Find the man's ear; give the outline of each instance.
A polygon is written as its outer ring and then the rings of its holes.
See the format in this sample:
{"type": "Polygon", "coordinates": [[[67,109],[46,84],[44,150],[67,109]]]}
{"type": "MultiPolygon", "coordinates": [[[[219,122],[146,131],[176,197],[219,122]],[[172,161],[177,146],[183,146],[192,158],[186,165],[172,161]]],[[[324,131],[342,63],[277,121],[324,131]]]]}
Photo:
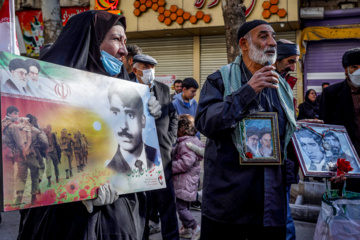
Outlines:
{"type": "Polygon", "coordinates": [[[344,68],[345,74],[348,79],[348,72],[347,68],[344,68]]]}
{"type": "Polygon", "coordinates": [[[142,116],[142,128],[145,128],[146,122],[146,118],[144,114],[142,116]]]}
{"type": "Polygon", "coordinates": [[[130,58],[128,62],[130,66],[131,65],[132,67],[133,63],[133,58],[130,58]]]}
{"type": "Polygon", "coordinates": [[[243,37],[241,39],[240,37],[239,43],[239,47],[243,50],[241,51],[248,50],[249,46],[248,45],[248,41],[243,37]]]}

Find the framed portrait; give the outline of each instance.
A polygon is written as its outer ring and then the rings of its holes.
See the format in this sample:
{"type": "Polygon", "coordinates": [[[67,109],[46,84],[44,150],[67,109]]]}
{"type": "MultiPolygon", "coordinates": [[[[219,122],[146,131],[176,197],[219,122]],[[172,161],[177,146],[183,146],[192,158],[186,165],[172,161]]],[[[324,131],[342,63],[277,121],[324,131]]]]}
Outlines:
{"type": "Polygon", "coordinates": [[[278,165],[282,164],[281,158],[278,125],[278,118],[277,113],[273,112],[264,112],[260,113],[254,114],[248,117],[244,118],[242,122],[243,130],[243,144],[246,158],[240,158],[240,164],[245,165],[278,165]]]}
{"type": "Polygon", "coordinates": [[[344,126],[322,124],[310,123],[303,123],[297,122],[297,129],[292,138],[292,140],[297,156],[301,168],[304,176],[329,177],[336,175],[336,172],[330,171],[329,166],[337,163],[337,159],[345,159],[350,162],[352,169],[354,170],[347,173],[346,177],[360,177],[360,168],[359,157],[352,143],[344,126]]]}
{"type": "Polygon", "coordinates": [[[0,211],[8,211],[92,199],[97,197],[97,189],[104,183],[110,183],[119,194],[124,194],[165,188],[166,185],[154,117],[150,115],[147,104],[150,97],[149,87],[145,85],[53,64],[0,51],[1,112],[2,126],[2,152],[0,164],[0,211]]]}

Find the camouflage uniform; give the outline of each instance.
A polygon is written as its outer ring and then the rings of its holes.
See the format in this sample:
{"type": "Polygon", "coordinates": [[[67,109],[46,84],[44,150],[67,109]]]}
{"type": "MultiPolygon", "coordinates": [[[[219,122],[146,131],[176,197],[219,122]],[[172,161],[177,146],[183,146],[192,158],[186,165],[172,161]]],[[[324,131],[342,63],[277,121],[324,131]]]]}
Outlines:
{"type": "Polygon", "coordinates": [[[73,150],[72,148],[74,144],[74,140],[68,135],[66,129],[64,129],[61,133],[60,145],[61,149],[61,161],[64,162],[68,162],[68,167],[65,169],[66,173],[66,178],[72,177],[72,167],[71,163],[73,159],[73,150]],[[69,174],[70,172],[70,176],[69,174]]]}
{"type": "Polygon", "coordinates": [[[22,148],[23,144],[19,127],[10,117],[6,116],[2,121],[2,129],[3,137],[2,135],[3,167],[3,172],[4,186],[5,190],[4,193],[5,197],[14,198],[14,163],[19,161],[20,158],[22,158],[22,148]]]}
{"type": "Polygon", "coordinates": [[[61,150],[56,138],[55,134],[50,131],[49,130],[46,134],[48,139],[49,145],[48,151],[46,159],[46,175],[48,179],[48,184],[49,188],[51,185],[52,169],[51,165],[52,166],[53,164],[55,173],[57,184],[59,181],[59,170],[58,165],[60,161],[61,155],[61,150]]]}
{"type": "Polygon", "coordinates": [[[31,125],[31,137],[29,140],[31,141],[30,146],[26,153],[26,159],[18,162],[18,168],[16,186],[16,191],[17,195],[16,204],[20,204],[22,200],[22,196],[25,189],[26,182],[28,173],[28,169],[30,169],[31,179],[31,186],[32,204],[34,204],[36,199],[36,194],[38,193],[39,179],[39,170],[40,166],[39,161],[39,154],[40,149],[47,149],[48,145],[48,141],[45,133],[41,130],[31,125]]]}
{"type": "Polygon", "coordinates": [[[75,141],[74,146],[74,150],[76,162],[78,172],[82,171],[83,170],[83,166],[84,162],[83,155],[82,147],[81,134],[79,133],[75,133],[74,136],[75,141]]]}
{"type": "Polygon", "coordinates": [[[87,136],[86,138],[84,134],[83,136],[83,149],[84,161],[84,165],[86,165],[88,161],[88,147],[87,136]]]}

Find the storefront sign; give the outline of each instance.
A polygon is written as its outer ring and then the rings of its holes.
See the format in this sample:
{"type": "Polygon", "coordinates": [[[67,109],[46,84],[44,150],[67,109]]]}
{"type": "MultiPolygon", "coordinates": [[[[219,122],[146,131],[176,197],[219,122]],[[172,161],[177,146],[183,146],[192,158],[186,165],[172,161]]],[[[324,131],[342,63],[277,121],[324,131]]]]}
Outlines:
{"type": "Polygon", "coordinates": [[[172,88],[173,83],[176,79],[176,75],[156,75],[155,77],[156,81],[158,81],[168,86],[170,87],[168,88],[172,88]]]}
{"type": "Polygon", "coordinates": [[[93,9],[98,10],[116,10],[117,6],[119,1],[117,0],[95,0],[95,8],[93,9]]]}
{"type": "MultiPolygon", "coordinates": [[[[202,8],[206,0],[196,0],[194,5],[195,7],[200,9],[201,8],[202,8]]],[[[219,2],[221,0],[212,0],[212,2],[206,6],[209,8],[216,6],[219,2]]]]}
{"type": "MultiPolygon", "coordinates": [[[[28,56],[35,57],[39,56],[40,50],[42,47],[44,42],[43,33],[43,22],[41,10],[24,10],[22,11],[17,11],[16,14],[18,17],[22,31],[25,45],[28,56]]],[[[69,8],[61,8],[63,27],[71,17],[79,13],[89,10],[89,8],[85,7],[73,7],[69,8]]]]}

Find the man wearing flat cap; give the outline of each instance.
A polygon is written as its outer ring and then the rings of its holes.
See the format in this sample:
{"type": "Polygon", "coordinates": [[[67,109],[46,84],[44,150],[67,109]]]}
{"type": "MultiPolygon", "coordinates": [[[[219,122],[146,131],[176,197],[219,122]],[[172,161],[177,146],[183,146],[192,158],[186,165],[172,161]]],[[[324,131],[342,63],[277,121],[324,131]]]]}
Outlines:
{"type": "Polygon", "coordinates": [[[233,239],[235,235],[237,239],[285,239],[286,233],[286,170],[284,165],[269,166],[265,165],[247,166],[239,165],[239,158],[245,158],[244,128],[241,123],[244,118],[259,112],[275,112],[278,116],[279,131],[282,159],[286,159],[291,147],[289,143],[296,128],[294,114],[293,95],[290,87],[282,77],[275,72],[275,66],[270,66],[276,62],[276,48],[275,33],[273,29],[267,22],[260,20],[254,20],[243,24],[238,31],[237,38],[241,52],[234,62],[224,66],[218,71],[208,76],[201,91],[196,118],[196,128],[208,138],[205,149],[204,164],[204,176],[202,214],[202,224],[201,239],[233,239]]]}
{"type": "MultiPolygon", "coordinates": [[[[345,72],[346,78],[344,81],[332,85],[324,89],[321,95],[320,102],[320,118],[326,124],[341,125],[345,126],[346,129],[358,155],[360,155],[360,80],[360,48],[353,48],[345,52],[342,58],[342,64],[345,72]]],[[[360,192],[360,180],[352,178],[346,180],[346,190],[360,192]]]]}
{"type": "MultiPolygon", "coordinates": [[[[160,105],[151,107],[155,109],[149,109],[150,112],[157,111],[159,107],[161,110],[159,115],[155,117],[155,123],[159,142],[160,150],[166,181],[166,188],[149,192],[147,192],[148,205],[148,209],[154,211],[158,211],[160,215],[162,235],[163,239],[179,239],[179,235],[176,211],[174,188],[173,187],[171,169],[171,155],[172,145],[175,143],[177,134],[177,116],[176,111],[170,99],[170,94],[169,87],[162,83],[155,80],[155,66],[157,62],[154,58],[148,55],[139,54],[134,56],[133,61],[133,71],[136,76],[138,82],[149,86],[151,95],[149,103],[154,99],[158,100],[160,105]]],[[[145,239],[148,239],[149,231],[148,224],[146,224],[145,239]]]]}

